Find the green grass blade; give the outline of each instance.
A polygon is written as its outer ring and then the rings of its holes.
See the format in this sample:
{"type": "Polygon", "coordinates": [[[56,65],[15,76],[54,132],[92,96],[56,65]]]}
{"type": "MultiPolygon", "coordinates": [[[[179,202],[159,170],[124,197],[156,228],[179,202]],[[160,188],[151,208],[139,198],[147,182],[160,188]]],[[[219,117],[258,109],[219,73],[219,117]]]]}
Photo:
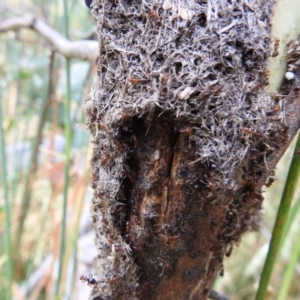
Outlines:
{"type": "Polygon", "coordinates": [[[68,295],[67,294],[67,299],[70,300],[74,299],[74,293],[76,282],[79,279],[77,278],[76,278],[77,260],[77,239],[76,242],[74,244],[74,248],[72,250],[72,278],[70,286],[70,291],[68,295]]]}
{"type": "Polygon", "coordinates": [[[300,167],[300,155],[298,154],[300,150],[300,135],[298,134],[296,145],[293,156],[287,179],[283,193],[278,211],[277,216],[272,235],[266,260],[263,269],[260,281],[258,290],[256,294],[256,300],[264,300],[266,295],[268,285],[277,256],[280,249],[281,238],[282,238],[287,220],[290,208],[294,193],[296,189],[299,175],[300,167]]]}
{"type": "MultiPolygon", "coordinates": [[[[65,136],[66,140],[65,157],[64,187],[63,196],[63,208],[61,230],[60,246],[59,259],[59,263],[57,280],[55,290],[55,296],[59,298],[60,289],[60,285],[62,278],[63,269],[64,263],[66,235],[66,222],[67,208],[67,204],[69,185],[69,176],[71,153],[72,130],[71,127],[71,116],[70,118],[71,110],[71,90],[70,67],[70,60],[66,58],[66,69],[67,89],[67,93],[65,109],[65,136]]],[[[68,9],[67,2],[68,1],[64,0],[64,20],[65,34],[66,38],[69,38],[69,30],[68,9]]]]}
{"type": "Polygon", "coordinates": [[[300,254],[300,235],[298,234],[297,240],[295,244],[294,243],[293,248],[289,262],[283,277],[283,279],[277,300],[286,300],[288,295],[288,292],[292,282],[293,276],[295,272],[295,268],[299,258],[300,254]]]}
{"type": "Polygon", "coordinates": [[[11,210],[9,202],[8,192],[8,188],[6,166],[5,143],[3,123],[3,118],[2,103],[3,105],[1,94],[0,95],[0,131],[1,165],[1,172],[2,176],[1,176],[4,200],[5,210],[5,225],[4,238],[6,257],[6,272],[7,286],[6,290],[7,298],[5,299],[12,299],[12,273],[11,238],[10,230],[11,222],[10,218],[11,216],[11,210]]]}
{"type": "Polygon", "coordinates": [[[284,242],[289,232],[292,225],[295,220],[296,216],[299,211],[300,207],[300,197],[293,206],[291,210],[290,211],[289,216],[287,222],[285,226],[283,237],[280,244],[280,249],[281,249],[284,242]]]}

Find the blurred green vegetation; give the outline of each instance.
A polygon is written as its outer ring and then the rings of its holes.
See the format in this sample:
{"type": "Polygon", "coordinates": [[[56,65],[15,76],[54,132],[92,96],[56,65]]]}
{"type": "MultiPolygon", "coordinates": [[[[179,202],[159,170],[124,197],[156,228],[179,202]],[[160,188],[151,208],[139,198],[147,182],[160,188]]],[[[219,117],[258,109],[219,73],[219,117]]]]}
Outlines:
{"type": "MultiPolygon", "coordinates": [[[[78,280],[79,276],[77,268],[77,241],[79,234],[79,224],[85,195],[89,186],[89,170],[90,136],[84,125],[76,126],[84,123],[84,96],[89,92],[94,75],[94,67],[88,62],[72,60],[68,63],[65,58],[52,52],[43,39],[34,32],[25,29],[17,33],[0,34],[0,68],[1,134],[0,245],[0,299],[41,299],[79,299],[78,280]],[[70,168],[66,168],[66,129],[70,125],[71,136],[70,153],[70,168]],[[63,214],[67,215],[65,233],[61,234],[63,214]],[[33,285],[34,276],[39,270],[43,272],[33,285]],[[67,73],[69,63],[70,87],[69,92],[67,73]],[[59,252],[61,240],[64,244],[64,252],[59,252]],[[70,112],[66,104],[68,97],[70,101],[70,112]],[[23,215],[25,223],[21,226],[20,220],[23,215]],[[62,262],[59,275],[58,261],[62,262]],[[70,118],[70,124],[66,123],[68,113],[70,118]],[[44,268],[49,258],[51,262],[44,268]]],[[[266,191],[260,231],[246,234],[238,247],[234,247],[231,257],[225,260],[225,275],[217,280],[215,287],[219,292],[223,292],[233,300],[249,300],[254,299],[267,251],[289,164],[293,155],[290,149],[278,166],[276,172],[277,181],[266,191]]],[[[70,40],[84,39],[95,25],[92,16],[83,1],[68,1],[68,19],[64,13],[63,1],[27,0],[18,1],[2,1],[0,5],[0,20],[17,16],[26,16],[40,18],[60,32],[64,32],[68,21],[70,40]]],[[[295,195],[289,221],[290,225],[269,284],[267,299],[300,299],[299,228],[300,216],[299,211],[300,199],[299,188],[295,195]]]]}
{"type": "MultiPolygon", "coordinates": [[[[67,278],[67,270],[71,266],[76,271],[76,243],[79,232],[79,223],[85,196],[89,186],[89,169],[90,133],[85,129],[84,98],[91,88],[95,67],[90,62],[74,60],[68,62],[64,57],[52,51],[51,47],[37,33],[24,29],[19,31],[0,34],[0,64],[1,136],[1,173],[0,232],[1,236],[0,249],[0,299],[54,299],[54,287],[57,287],[56,298],[61,299],[63,295],[71,299],[78,298],[74,289],[78,282],[77,272],[72,273],[73,278],[67,278]],[[41,267],[51,254],[51,261],[46,270],[41,267]],[[34,279],[33,275],[40,270],[44,270],[38,279],[34,279]],[[67,127],[69,132],[69,141],[66,137],[67,127]],[[66,156],[66,149],[69,142],[69,149],[66,156]],[[59,252],[62,244],[64,251],[59,252]],[[58,261],[60,266],[58,272],[57,267],[58,261]],[[64,233],[60,230],[65,226],[64,233]],[[62,218],[68,216],[67,221],[62,218]]],[[[0,5],[0,20],[21,16],[40,18],[59,32],[65,33],[65,27],[69,27],[69,39],[74,40],[93,38],[90,33],[95,26],[92,16],[83,1],[67,1],[67,17],[64,13],[64,1],[27,1],[2,1],[0,5]]]]}

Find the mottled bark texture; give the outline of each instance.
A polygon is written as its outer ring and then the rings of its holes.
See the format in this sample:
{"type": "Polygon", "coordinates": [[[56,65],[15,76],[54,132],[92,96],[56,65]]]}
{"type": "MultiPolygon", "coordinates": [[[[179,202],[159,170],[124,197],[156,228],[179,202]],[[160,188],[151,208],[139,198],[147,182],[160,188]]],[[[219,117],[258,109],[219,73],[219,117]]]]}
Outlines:
{"type": "Polygon", "coordinates": [[[269,95],[264,91],[268,83],[267,60],[270,55],[276,55],[276,50],[271,53],[269,45],[277,41],[270,41],[270,19],[272,15],[272,1],[256,0],[227,1],[221,0],[193,1],[102,0],[94,2],[92,11],[98,27],[99,45],[98,75],[92,91],[86,101],[87,124],[94,137],[94,150],[92,160],[92,185],[94,192],[92,203],[92,219],[96,232],[96,243],[98,251],[97,270],[90,299],[205,299],[217,275],[223,273],[222,263],[225,256],[229,256],[233,245],[238,243],[243,233],[257,227],[263,198],[260,190],[269,176],[299,127],[299,49],[291,44],[290,57],[295,78],[283,84],[282,95],[269,95]]]}

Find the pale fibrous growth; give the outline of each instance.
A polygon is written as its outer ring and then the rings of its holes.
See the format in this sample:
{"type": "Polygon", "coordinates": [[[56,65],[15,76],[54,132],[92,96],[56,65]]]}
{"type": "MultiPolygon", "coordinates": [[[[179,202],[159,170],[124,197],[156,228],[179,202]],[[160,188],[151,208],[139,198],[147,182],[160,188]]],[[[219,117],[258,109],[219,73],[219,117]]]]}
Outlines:
{"type": "MultiPolygon", "coordinates": [[[[199,1],[167,0],[163,1],[131,0],[93,1],[92,12],[96,21],[100,47],[97,77],[92,91],[86,99],[87,125],[94,136],[94,150],[91,162],[93,171],[92,184],[94,191],[91,209],[98,251],[97,266],[99,283],[93,286],[90,299],[206,299],[217,274],[225,274],[222,265],[224,256],[230,256],[233,245],[238,243],[243,233],[257,227],[262,200],[261,188],[299,126],[299,102],[292,103],[297,94],[299,71],[298,65],[292,70],[294,77],[289,76],[281,94],[269,95],[264,91],[268,83],[267,59],[276,55],[279,40],[270,38],[270,23],[273,1],[231,1],[215,0],[199,1]]],[[[290,57],[293,62],[300,57],[292,43],[290,57]]]]}

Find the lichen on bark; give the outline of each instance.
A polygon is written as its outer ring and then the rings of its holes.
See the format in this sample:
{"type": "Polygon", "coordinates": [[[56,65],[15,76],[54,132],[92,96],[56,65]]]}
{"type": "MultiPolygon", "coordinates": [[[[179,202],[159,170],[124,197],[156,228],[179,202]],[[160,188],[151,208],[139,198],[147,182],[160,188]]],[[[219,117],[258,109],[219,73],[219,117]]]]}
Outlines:
{"type": "MultiPolygon", "coordinates": [[[[98,75],[92,91],[86,100],[87,124],[94,136],[94,148],[92,160],[92,185],[94,192],[91,209],[96,235],[96,244],[99,251],[97,262],[97,282],[91,294],[92,299],[205,299],[218,273],[223,274],[223,256],[229,256],[233,245],[238,243],[243,233],[257,227],[262,200],[261,188],[297,129],[299,121],[293,112],[289,115],[290,100],[280,95],[269,95],[264,91],[268,83],[267,60],[270,55],[270,23],[273,1],[226,1],[218,0],[196,1],[165,1],[117,0],[94,2],[92,11],[98,27],[99,45],[98,75]]],[[[297,98],[298,78],[286,84],[286,92],[297,98]]],[[[299,101],[293,104],[299,116],[299,101]]]]}

